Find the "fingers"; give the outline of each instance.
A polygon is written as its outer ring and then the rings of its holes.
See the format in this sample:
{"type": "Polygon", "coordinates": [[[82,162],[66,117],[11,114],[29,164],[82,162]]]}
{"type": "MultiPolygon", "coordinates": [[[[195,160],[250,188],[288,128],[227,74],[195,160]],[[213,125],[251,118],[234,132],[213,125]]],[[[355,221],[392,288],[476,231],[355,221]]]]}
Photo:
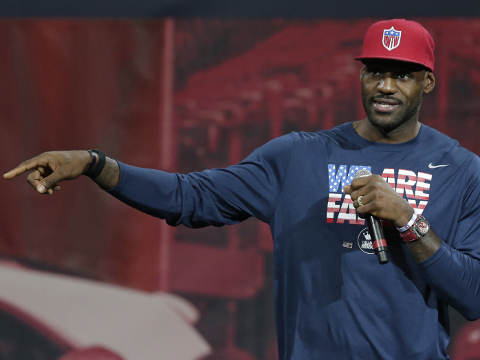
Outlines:
{"type": "Polygon", "coordinates": [[[57,170],[53,172],[48,176],[47,177],[38,179],[38,181],[30,185],[34,186],[39,193],[47,193],[52,194],[54,190],[55,191],[56,191],[60,190],[60,186],[57,184],[61,181],[65,179],[65,177],[62,171],[61,170],[57,170]]]}
{"type": "Polygon", "coordinates": [[[37,169],[31,170],[29,175],[27,177],[27,182],[36,190],[40,193],[44,193],[53,194],[53,191],[57,191],[60,190],[60,186],[56,183],[52,186],[45,186],[46,177],[52,173],[51,169],[47,169],[40,165],[37,169]]]}
{"type": "Polygon", "coordinates": [[[28,176],[27,178],[27,182],[35,189],[37,189],[38,184],[43,180],[43,177],[42,172],[39,167],[38,169],[32,170],[28,176]]]}
{"type": "Polygon", "coordinates": [[[57,184],[64,180],[70,180],[75,179],[82,175],[86,167],[91,160],[90,154],[86,151],[61,151],[47,152],[24,162],[15,168],[3,175],[5,179],[12,179],[25,172],[31,171],[27,178],[28,183],[40,193],[47,193],[51,194],[61,188],[57,184]]]}
{"type": "Polygon", "coordinates": [[[410,204],[402,197],[387,183],[379,175],[374,175],[367,177],[361,178],[354,180],[349,188],[344,187],[349,191],[351,199],[359,217],[364,218],[369,214],[373,215],[380,219],[392,222],[397,225],[408,222],[409,218],[413,210],[410,204]]]}
{"type": "Polygon", "coordinates": [[[358,214],[361,218],[363,218],[368,214],[375,210],[375,195],[369,194],[365,194],[367,195],[357,195],[354,200],[354,198],[352,198],[354,207],[355,207],[358,214]]]}
{"type": "Polygon", "coordinates": [[[352,200],[356,200],[360,195],[364,195],[370,192],[375,190],[378,186],[383,187],[384,183],[386,184],[382,177],[378,175],[369,175],[371,176],[366,176],[358,178],[352,181],[350,185],[345,185],[344,189],[346,193],[350,194],[352,200]]]}
{"type": "Polygon", "coordinates": [[[44,192],[43,194],[47,194],[51,195],[55,192],[53,191],[59,191],[60,189],[60,187],[59,186],[55,186],[55,187],[49,189],[44,192]]]}
{"type": "Polygon", "coordinates": [[[355,190],[352,186],[348,189],[350,192],[350,196],[354,204],[358,203],[358,199],[361,195],[362,197],[362,203],[364,204],[368,203],[367,198],[363,197],[366,195],[370,192],[372,191],[372,187],[367,185],[368,186],[364,186],[355,190]]]}
{"type": "MultiPolygon", "coordinates": [[[[376,181],[380,181],[382,178],[378,175],[371,175],[369,176],[363,176],[353,180],[350,186],[348,186],[350,191],[354,191],[363,187],[372,182],[376,181]]],[[[347,187],[346,185],[345,188],[347,187]]]]}
{"type": "Polygon", "coordinates": [[[19,175],[23,174],[25,172],[36,168],[40,165],[38,161],[37,161],[35,157],[34,159],[28,160],[20,164],[20,165],[13,169],[3,175],[4,179],[5,179],[9,180],[14,178],[19,175]]]}
{"type": "MultiPolygon", "coordinates": [[[[354,206],[357,210],[358,215],[363,218],[369,213],[376,212],[377,208],[382,206],[384,195],[383,196],[384,186],[384,181],[379,175],[373,175],[369,176],[361,177],[352,181],[351,185],[344,188],[346,192],[350,194],[354,206]]],[[[389,191],[393,190],[388,185],[389,191]]]]}

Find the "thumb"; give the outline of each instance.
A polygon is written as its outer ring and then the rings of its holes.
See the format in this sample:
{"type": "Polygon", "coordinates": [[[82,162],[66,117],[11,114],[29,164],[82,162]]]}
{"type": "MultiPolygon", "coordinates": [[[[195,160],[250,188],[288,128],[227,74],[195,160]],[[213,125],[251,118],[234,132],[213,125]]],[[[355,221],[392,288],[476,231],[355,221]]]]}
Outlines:
{"type": "Polygon", "coordinates": [[[45,193],[47,190],[46,185],[42,182],[43,183],[39,183],[37,187],[37,191],[40,193],[45,193]]]}
{"type": "Polygon", "coordinates": [[[59,182],[64,179],[59,176],[58,172],[53,172],[52,174],[42,180],[37,186],[37,191],[40,193],[44,193],[48,192],[48,193],[52,194],[53,190],[52,188],[59,182]]]}

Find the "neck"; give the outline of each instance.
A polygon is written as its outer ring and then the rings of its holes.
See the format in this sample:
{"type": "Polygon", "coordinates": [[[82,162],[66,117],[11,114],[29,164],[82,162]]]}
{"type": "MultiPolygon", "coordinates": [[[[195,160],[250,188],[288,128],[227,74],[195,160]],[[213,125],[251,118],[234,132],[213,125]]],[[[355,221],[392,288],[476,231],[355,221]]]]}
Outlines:
{"type": "Polygon", "coordinates": [[[367,118],[362,120],[358,121],[353,124],[354,128],[359,135],[364,138],[371,141],[383,143],[402,143],[414,139],[418,134],[422,124],[416,119],[412,119],[401,125],[393,129],[387,129],[375,126],[367,118]]]}

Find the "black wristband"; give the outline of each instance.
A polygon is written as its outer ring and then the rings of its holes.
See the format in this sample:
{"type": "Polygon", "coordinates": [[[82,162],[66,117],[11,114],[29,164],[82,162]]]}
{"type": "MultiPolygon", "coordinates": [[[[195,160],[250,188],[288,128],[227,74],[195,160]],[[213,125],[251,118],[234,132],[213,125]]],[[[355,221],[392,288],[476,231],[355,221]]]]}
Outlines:
{"type": "Polygon", "coordinates": [[[89,152],[92,156],[92,162],[84,174],[85,175],[93,179],[97,178],[100,175],[104,168],[106,163],[106,157],[104,152],[94,149],[96,150],[88,150],[89,152]],[[96,161],[97,155],[98,157],[98,161],[96,161]]]}
{"type": "Polygon", "coordinates": [[[98,154],[94,151],[92,150],[87,150],[91,156],[92,158],[92,160],[88,168],[87,169],[84,173],[84,175],[85,175],[92,174],[91,173],[93,169],[97,163],[98,158],[98,154]]]}

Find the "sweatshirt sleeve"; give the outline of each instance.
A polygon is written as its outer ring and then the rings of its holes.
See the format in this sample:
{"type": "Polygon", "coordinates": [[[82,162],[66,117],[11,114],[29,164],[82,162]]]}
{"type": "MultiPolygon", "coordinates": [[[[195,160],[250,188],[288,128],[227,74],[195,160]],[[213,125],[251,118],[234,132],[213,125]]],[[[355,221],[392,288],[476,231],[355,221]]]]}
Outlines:
{"type": "Polygon", "coordinates": [[[186,174],[170,173],[158,170],[134,167],[119,162],[120,170],[120,177],[118,185],[107,192],[128,205],[153,216],[165,219],[169,225],[175,226],[181,224],[194,228],[204,227],[209,225],[220,226],[227,224],[234,224],[253,216],[264,222],[268,222],[273,212],[282,189],[282,183],[287,171],[291,151],[294,141],[292,135],[286,135],[269,142],[256,150],[241,163],[222,169],[214,169],[186,174]]]}
{"type": "Polygon", "coordinates": [[[458,229],[451,245],[444,242],[436,253],[426,260],[418,264],[425,277],[437,296],[456,309],[468,320],[475,320],[480,318],[480,161],[476,156],[471,163],[470,174],[466,182],[466,189],[462,207],[462,212],[458,221],[458,229]]]}

